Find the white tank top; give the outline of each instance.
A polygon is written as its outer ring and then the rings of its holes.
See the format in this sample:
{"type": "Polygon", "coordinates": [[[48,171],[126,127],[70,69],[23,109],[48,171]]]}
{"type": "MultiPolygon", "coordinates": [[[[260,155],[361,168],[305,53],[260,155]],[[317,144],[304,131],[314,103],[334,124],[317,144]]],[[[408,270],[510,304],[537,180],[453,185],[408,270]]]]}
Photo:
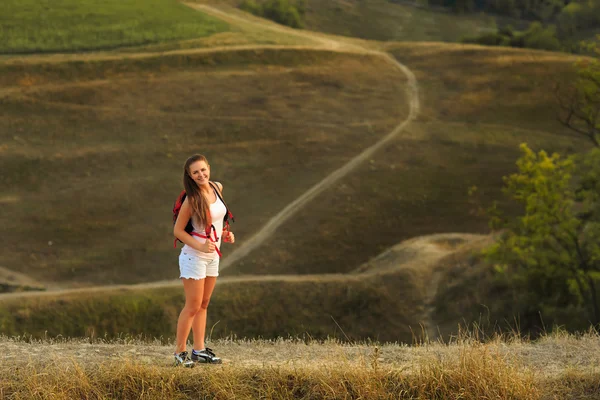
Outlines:
{"type": "MultiPolygon", "coordinates": [[[[223,220],[227,211],[225,205],[215,191],[216,201],[210,205],[210,213],[212,221],[212,225],[214,225],[218,240],[215,244],[219,249],[222,241],[223,220]]],[[[206,259],[214,259],[218,257],[216,250],[212,253],[207,253],[198,251],[187,245],[183,245],[181,252],[185,251],[206,259]]],[[[192,218],[192,224],[195,232],[201,235],[206,235],[206,231],[203,225],[198,226],[192,218]]],[[[193,238],[201,243],[205,243],[207,239],[192,235],[193,238]]],[[[211,236],[215,235],[214,234],[211,229],[211,236]]]]}

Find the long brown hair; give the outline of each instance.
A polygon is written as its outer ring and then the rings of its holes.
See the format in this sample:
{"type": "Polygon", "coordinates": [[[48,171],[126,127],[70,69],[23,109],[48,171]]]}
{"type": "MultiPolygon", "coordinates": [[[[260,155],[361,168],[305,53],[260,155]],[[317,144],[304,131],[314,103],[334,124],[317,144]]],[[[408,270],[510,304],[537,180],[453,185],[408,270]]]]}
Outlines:
{"type": "Polygon", "coordinates": [[[184,166],[183,183],[186,193],[187,198],[192,210],[192,218],[203,227],[210,227],[212,222],[210,214],[209,204],[206,198],[202,193],[198,185],[191,176],[189,169],[192,164],[198,161],[204,161],[208,165],[208,161],[204,155],[196,154],[187,159],[184,166]]]}

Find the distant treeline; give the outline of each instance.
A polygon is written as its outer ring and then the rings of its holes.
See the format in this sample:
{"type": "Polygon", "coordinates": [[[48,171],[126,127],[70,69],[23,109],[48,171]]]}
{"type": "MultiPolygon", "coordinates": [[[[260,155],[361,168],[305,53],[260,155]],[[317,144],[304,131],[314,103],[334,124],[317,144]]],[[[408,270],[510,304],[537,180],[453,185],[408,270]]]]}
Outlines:
{"type": "MultiPolygon", "coordinates": [[[[466,39],[465,41],[489,45],[499,45],[580,52],[586,49],[579,42],[583,39],[588,39],[592,37],[600,26],[600,0],[423,0],[430,6],[441,6],[458,13],[469,12],[482,12],[531,22],[529,29],[525,31],[514,31],[512,27],[500,27],[497,32],[466,39]]],[[[399,0],[389,1],[401,3],[399,0]]]]}
{"type": "Polygon", "coordinates": [[[510,26],[498,28],[497,31],[463,39],[463,42],[494,46],[504,46],[539,49],[557,51],[561,50],[580,53],[583,49],[581,44],[575,43],[569,43],[559,40],[556,34],[556,29],[552,26],[548,27],[543,26],[541,22],[536,21],[531,23],[528,29],[524,31],[516,31],[510,26]]]}
{"type": "Polygon", "coordinates": [[[566,29],[588,29],[596,26],[600,20],[600,1],[596,0],[426,0],[430,6],[442,6],[458,12],[466,12],[481,11],[514,18],[545,22],[556,22],[566,29]]]}

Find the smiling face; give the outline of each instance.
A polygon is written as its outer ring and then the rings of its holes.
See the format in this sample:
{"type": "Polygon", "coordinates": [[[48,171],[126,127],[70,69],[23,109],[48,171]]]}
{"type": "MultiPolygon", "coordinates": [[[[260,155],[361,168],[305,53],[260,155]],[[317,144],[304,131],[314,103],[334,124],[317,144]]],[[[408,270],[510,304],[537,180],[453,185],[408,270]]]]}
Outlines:
{"type": "Polygon", "coordinates": [[[209,181],[210,177],[210,167],[204,160],[200,160],[191,164],[188,172],[190,176],[197,184],[199,186],[207,185],[209,181]]]}

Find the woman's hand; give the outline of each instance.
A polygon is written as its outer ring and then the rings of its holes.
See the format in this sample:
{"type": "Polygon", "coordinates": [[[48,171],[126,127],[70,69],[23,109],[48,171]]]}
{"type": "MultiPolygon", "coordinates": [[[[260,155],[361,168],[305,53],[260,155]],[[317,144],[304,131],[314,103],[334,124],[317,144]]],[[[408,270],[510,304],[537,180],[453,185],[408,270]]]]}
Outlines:
{"type": "Polygon", "coordinates": [[[208,240],[207,239],[205,243],[201,245],[202,250],[200,251],[207,253],[212,253],[214,252],[216,247],[214,243],[212,241],[208,240]]]}
{"type": "Polygon", "coordinates": [[[235,241],[235,237],[233,233],[233,232],[228,231],[224,231],[223,234],[223,239],[225,242],[234,243],[235,241]]]}

